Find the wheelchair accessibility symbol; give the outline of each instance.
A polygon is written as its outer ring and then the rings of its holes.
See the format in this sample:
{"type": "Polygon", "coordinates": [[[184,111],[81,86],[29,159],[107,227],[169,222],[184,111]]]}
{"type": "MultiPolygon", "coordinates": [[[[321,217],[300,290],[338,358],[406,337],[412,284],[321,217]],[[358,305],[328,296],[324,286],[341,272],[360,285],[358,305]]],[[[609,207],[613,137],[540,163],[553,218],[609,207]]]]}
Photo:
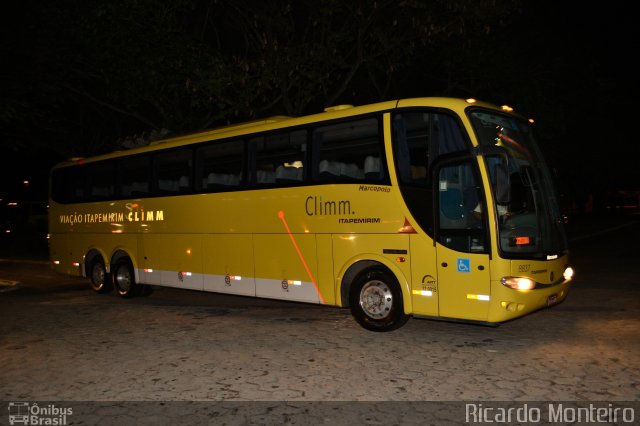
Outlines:
{"type": "Polygon", "coordinates": [[[470,273],[470,259],[468,258],[457,258],[457,272],[462,273],[470,273]]]}

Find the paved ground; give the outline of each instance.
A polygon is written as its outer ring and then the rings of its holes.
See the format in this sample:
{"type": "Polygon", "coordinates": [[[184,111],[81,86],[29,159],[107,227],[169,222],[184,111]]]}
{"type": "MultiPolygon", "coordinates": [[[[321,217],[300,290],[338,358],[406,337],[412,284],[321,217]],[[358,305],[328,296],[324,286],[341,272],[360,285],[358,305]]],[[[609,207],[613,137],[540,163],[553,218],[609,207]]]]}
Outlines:
{"type": "Polygon", "coordinates": [[[347,310],[168,289],[157,289],[150,297],[127,300],[92,293],[84,281],[53,275],[43,263],[0,261],[0,279],[21,281],[19,289],[0,293],[0,401],[165,401],[471,401],[640,401],[640,286],[637,244],[640,228],[637,224],[583,243],[572,250],[578,278],[567,302],[495,328],[412,319],[395,333],[371,333],[357,326],[347,310]]]}
{"type": "Polygon", "coordinates": [[[360,329],[345,310],[293,304],[259,303],[245,299],[229,301],[227,297],[197,295],[197,302],[170,289],[143,301],[125,302],[112,297],[97,297],[83,289],[74,288],[34,299],[30,306],[23,305],[19,295],[10,295],[21,310],[3,309],[13,317],[13,324],[2,323],[0,399],[129,400],[419,400],[493,399],[498,400],[640,400],[640,310],[637,293],[599,289],[576,290],[565,304],[494,329],[465,325],[414,320],[395,333],[376,334],[360,329]]]}

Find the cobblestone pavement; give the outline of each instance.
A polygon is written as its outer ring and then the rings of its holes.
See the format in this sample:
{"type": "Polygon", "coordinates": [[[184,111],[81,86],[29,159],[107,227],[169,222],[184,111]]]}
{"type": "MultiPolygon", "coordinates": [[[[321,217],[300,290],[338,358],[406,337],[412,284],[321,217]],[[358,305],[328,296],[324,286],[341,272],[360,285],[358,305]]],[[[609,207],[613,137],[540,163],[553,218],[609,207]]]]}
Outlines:
{"type": "MultiPolygon", "coordinates": [[[[345,309],[159,288],[149,297],[128,300],[94,294],[84,281],[52,274],[45,264],[0,261],[0,279],[21,281],[17,290],[0,292],[0,400],[107,401],[442,401],[467,400],[510,401],[640,401],[640,284],[636,268],[639,254],[618,241],[606,240],[575,249],[574,260],[579,274],[572,292],[563,304],[493,328],[414,319],[394,333],[372,333],[360,328],[345,309]]],[[[638,226],[624,233],[628,239],[637,238],[638,226]]]]}

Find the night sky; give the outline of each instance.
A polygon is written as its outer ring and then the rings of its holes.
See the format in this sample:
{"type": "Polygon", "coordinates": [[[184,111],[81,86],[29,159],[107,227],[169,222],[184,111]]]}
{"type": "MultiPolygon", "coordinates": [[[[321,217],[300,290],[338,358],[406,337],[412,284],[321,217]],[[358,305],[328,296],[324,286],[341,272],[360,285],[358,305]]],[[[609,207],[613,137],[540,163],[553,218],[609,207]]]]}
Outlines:
{"type": "MultiPolygon", "coordinates": [[[[327,52],[304,56],[314,49],[296,45],[312,26],[301,2],[295,3],[286,19],[260,18],[272,40],[253,55],[247,48],[247,28],[234,26],[233,9],[226,2],[206,1],[152,2],[155,6],[132,14],[127,2],[25,1],[3,14],[0,125],[0,199],[10,196],[46,199],[47,173],[53,163],[72,155],[89,155],[113,149],[115,141],[163,127],[175,134],[276,114],[306,114],[320,111],[328,102],[360,104],[403,97],[440,96],[474,97],[498,104],[508,103],[524,115],[535,118],[542,150],[556,171],[561,193],[595,194],[604,201],[613,190],[640,189],[638,147],[633,104],[639,96],[635,60],[639,50],[636,14],[631,12],[631,2],[481,1],[481,10],[461,7],[452,11],[437,1],[427,3],[431,28],[441,26],[454,35],[430,34],[424,46],[416,38],[394,39],[409,25],[411,17],[389,6],[365,35],[364,52],[380,52],[382,60],[363,65],[341,93],[335,90],[347,72],[328,69],[321,73],[312,61],[327,52]],[[286,76],[288,65],[302,76],[292,97],[276,102],[279,80],[267,77],[279,73],[286,76]],[[173,74],[189,94],[181,98],[149,95],[167,90],[173,74]],[[222,72],[233,65],[251,76],[234,84],[234,68],[229,75],[222,72]],[[167,14],[155,13],[170,3],[175,22],[162,21],[167,14]],[[375,30],[385,26],[395,26],[393,32],[375,30]],[[289,25],[301,32],[287,33],[289,25]],[[501,13],[506,4],[514,10],[501,13]]],[[[333,34],[341,47],[325,60],[349,65],[350,39],[356,45],[358,24],[339,26],[340,16],[333,20],[327,19],[341,31],[333,34]]],[[[244,1],[245,12],[261,2],[244,1]]],[[[258,16],[266,11],[255,6],[258,16]]]]}

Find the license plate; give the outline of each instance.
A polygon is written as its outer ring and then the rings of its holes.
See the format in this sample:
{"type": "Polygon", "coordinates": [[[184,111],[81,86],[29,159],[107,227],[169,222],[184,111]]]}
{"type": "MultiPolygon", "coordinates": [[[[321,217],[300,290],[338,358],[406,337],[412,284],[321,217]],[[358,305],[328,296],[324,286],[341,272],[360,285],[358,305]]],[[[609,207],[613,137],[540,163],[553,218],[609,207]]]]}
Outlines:
{"type": "Polygon", "coordinates": [[[547,300],[547,306],[550,306],[555,304],[558,302],[557,298],[557,294],[555,294],[550,296],[549,296],[547,300]]]}

